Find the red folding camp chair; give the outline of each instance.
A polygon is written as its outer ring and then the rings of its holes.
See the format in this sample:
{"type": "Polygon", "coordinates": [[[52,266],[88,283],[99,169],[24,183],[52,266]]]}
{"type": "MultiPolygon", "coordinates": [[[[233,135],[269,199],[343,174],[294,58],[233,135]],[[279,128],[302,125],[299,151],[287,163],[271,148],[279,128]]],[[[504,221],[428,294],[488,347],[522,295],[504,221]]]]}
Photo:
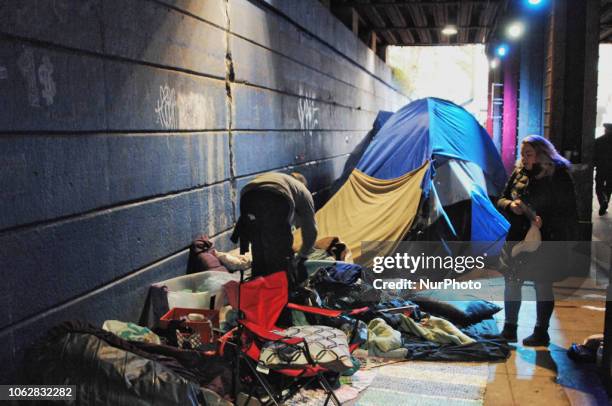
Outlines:
{"type": "MultiPolygon", "coordinates": [[[[354,315],[367,310],[368,307],[349,311],[342,311],[325,309],[288,303],[288,283],[285,271],[259,277],[244,282],[242,276],[239,286],[238,301],[238,326],[221,337],[220,352],[223,356],[227,345],[231,345],[235,351],[234,372],[234,395],[237,403],[241,384],[240,365],[246,365],[251,378],[261,385],[268,399],[265,399],[254,394],[255,386],[250,384],[246,405],[254,395],[265,405],[279,405],[291,397],[302,387],[314,382],[318,383],[326,393],[325,406],[331,398],[336,405],[340,404],[324,374],[328,369],[318,365],[309,352],[308,346],[304,338],[289,338],[282,335],[283,329],[276,326],[277,320],[285,307],[296,310],[328,317],[339,317],[343,315],[354,315]],[[296,369],[264,369],[258,363],[262,347],[270,341],[283,343],[300,349],[309,364],[296,369]],[[276,391],[269,379],[274,374],[279,374],[286,378],[287,386],[276,391]]],[[[351,353],[359,344],[348,345],[351,353]]]]}

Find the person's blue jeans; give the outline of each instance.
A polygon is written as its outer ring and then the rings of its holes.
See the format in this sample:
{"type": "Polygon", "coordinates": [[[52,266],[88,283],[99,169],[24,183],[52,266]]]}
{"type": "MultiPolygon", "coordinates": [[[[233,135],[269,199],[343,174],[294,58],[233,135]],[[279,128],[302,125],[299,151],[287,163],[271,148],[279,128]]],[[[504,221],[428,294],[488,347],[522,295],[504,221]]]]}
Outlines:
{"type": "MultiPolygon", "coordinates": [[[[552,282],[534,282],[537,302],[536,308],[537,318],[536,326],[544,329],[548,329],[550,320],[554,309],[554,296],[552,282]]],[[[505,278],[504,298],[505,304],[505,323],[514,325],[518,324],[518,317],[522,301],[522,287],[525,281],[517,279],[505,278]]]]}

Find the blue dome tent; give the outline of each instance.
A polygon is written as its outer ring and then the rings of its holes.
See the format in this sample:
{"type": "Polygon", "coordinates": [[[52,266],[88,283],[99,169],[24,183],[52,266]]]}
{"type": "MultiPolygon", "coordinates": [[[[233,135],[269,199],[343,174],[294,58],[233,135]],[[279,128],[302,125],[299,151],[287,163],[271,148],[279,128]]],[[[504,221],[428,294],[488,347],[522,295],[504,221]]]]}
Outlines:
{"type": "MultiPolygon", "coordinates": [[[[411,102],[393,115],[379,114],[372,138],[355,167],[335,194],[315,215],[320,236],[339,236],[350,249],[356,262],[362,264],[370,264],[372,252],[362,252],[362,242],[367,241],[389,241],[395,244],[386,244],[377,255],[385,255],[392,252],[402,240],[444,241],[477,241],[483,243],[471,244],[472,248],[495,255],[503,245],[509,224],[494,206],[489,196],[496,196],[501,192],[507,178],[500,157],[489,136],[470,113],[450,102],[432,98],[411,102]]],[[[294,248],[299,248],[301,241],[300,234],[295,233],[294,248]]]]}
{"type": "Polygon", "coordinates": [[[436,98],[425,98],[410,103],[389,117],[377,133],[358,163],[356,168],[367,175],[380,179],[393,179],[420,168],[426,161],[431,161],[432,165],[423,180],[422,189],[422,198],[425,226],[431,226],[439,220],[446,224],[451,235],[458,239],[475,241],[504,242],[509,225],[506,220],[494,207],[489,197],[500,195],[506,181],[506,175],[500,156],[487,132],[469,112],[454,103],[436,98]],[[465,217],[469,219],[468,226],[464,225],[465,217]],[[466,236],[465,228],[470,228],[466,236]],[[464,209],[452,209],[458,206],[464,209]]]}

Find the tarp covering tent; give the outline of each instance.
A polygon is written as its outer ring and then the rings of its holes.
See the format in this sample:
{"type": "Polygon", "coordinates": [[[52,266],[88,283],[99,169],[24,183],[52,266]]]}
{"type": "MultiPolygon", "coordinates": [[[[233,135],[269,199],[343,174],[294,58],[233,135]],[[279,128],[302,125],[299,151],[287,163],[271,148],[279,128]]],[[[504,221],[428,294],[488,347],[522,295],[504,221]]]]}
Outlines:
{"type": "MultiPolygon", "coordinates": [[[[356,260],[362,256],[361,245],[362,241],[401,241],[412,225],[419,206],[419,197],[422,192],[421,185],[429,166],[427,162],[418,169],[391,180],[382,180],[371,177],[356,169],[352,172],[344,186],[315,214],[320,236],[340,236],[351,251],[353,258],[359,263],[369,263],[366,259],[356,260]]],[[[296,232],[295,246],[299,247],[301,243],[301,235],[296,232]]]]}
{"type": "MultiPolygon", "coordinates": [[[[487,132],[468,111],[451,102],[434,98],[425,98],[408,104],[387,119],[371,142],[347,181],[325,206],[316,213],[320,236],[339,235],[352,251],[356,262],[365,262],[360,259],[362,241],[400,241],[414,224],[421,201],[426,209],[426,227],[441,221],[457,239],[503,243],[509,224],[497,211],[488,197],[500,194],[506,181],[506,174],[500,156],[487,132]],[[446,208],[468,201],[470,225],[466,227],[458,220],[459,216],[447,215],[446,208]],[[468,236],[461,234],[462,228],[469,228],[468,236]]],[[[296,246],[302,243],[296,234],[296,246]]]]}

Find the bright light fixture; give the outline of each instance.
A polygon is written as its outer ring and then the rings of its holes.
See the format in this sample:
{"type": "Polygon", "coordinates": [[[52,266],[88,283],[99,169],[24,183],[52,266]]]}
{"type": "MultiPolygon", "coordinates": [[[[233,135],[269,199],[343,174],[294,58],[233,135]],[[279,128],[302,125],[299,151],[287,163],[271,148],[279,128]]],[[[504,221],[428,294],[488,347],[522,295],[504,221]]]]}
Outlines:
{"type": "Polygon", "coordinates": [[[448,25],[444,27],[442,31],[441,31],[443,35],[449,36],[452,35],[456,35],[458,32],[457,27],[453,25],[448,25]]]}
{"type": "Polygon", "coordinates": [[[498,67],[499,61],[497,58],[490,60],[490,68],[494,70],[495,69],[498,67]]]}
{"type": "Polygon", "coordinates": [[[523,23],[519,21],[515,21],[508,25],[506,32],[508,36],[512,39],[516,39],[520,38],[523,34],[525,29],[525,27],[523,23]]]}
{"type": "Polygon", "coordinates": [[[508,51],[508,47],[505,45],[500,45],[496,50],[497,55],[498,55],[501,57],[507,56],[506,55],[508,51]]]}
{"type": "Polygon", "coordinates": [[[532,5],[536,5],[540,4],[542,0],[528,0],[528,3],[532,5]]]}

